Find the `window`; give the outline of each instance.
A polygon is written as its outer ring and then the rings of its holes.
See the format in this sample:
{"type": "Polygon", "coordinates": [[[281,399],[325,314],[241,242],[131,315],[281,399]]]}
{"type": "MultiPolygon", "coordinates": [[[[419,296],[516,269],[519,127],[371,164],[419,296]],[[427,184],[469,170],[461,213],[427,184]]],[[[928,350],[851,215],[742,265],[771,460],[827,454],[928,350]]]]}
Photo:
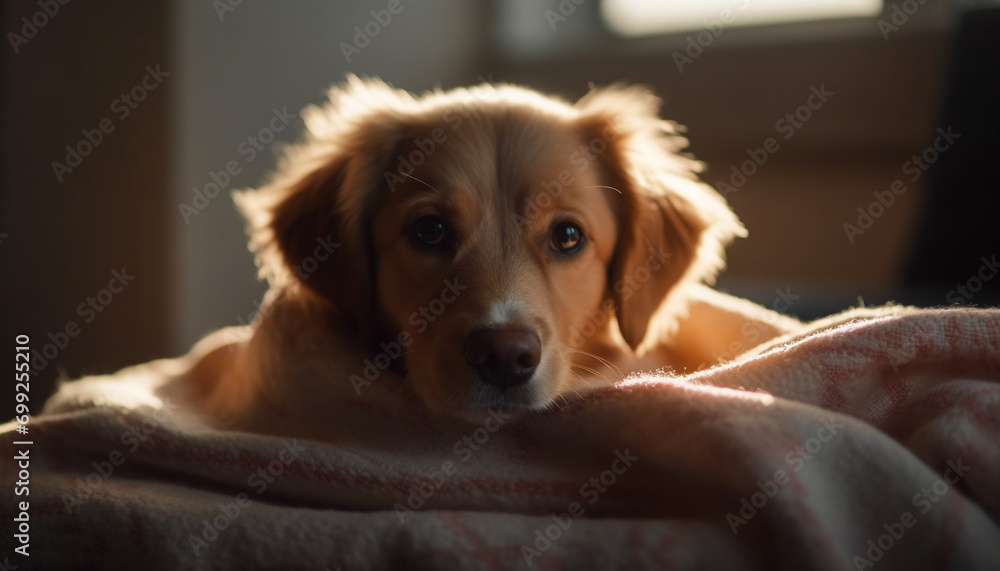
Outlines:
{"type": "Polygon", "coordinates": [[[615,32],[624,36],[637,36],[677,32],[702,28],[716,27],[719,21],[726,26],[745,26],[782,23],[796,21],[875,16],[881,12],[883,1],[879,0],[703,0],[694,3],[678,0],[603,0],[602,5],[602,14],[609,27],[615,32]]]}

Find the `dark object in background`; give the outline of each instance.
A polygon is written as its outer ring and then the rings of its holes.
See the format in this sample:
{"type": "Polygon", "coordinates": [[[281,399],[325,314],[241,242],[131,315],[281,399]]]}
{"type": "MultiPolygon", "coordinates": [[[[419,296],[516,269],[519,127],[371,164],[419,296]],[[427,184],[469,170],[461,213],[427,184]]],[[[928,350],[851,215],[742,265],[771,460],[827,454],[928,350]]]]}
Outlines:
{"type": "Polygon", "coordinates": [[[944,110],[940,125],[960,135],[953,146],[941,154],[930,170],[928,199],[906,275],[906,286],[920,290],[945,292],[945,303],[984,306],[1000,304],[1000,271],[991,260],[1000,259],[1000,174],[997,161],[1000,152],[1000,8],[971,10],[964,13],[956,30],[944,110]]]}

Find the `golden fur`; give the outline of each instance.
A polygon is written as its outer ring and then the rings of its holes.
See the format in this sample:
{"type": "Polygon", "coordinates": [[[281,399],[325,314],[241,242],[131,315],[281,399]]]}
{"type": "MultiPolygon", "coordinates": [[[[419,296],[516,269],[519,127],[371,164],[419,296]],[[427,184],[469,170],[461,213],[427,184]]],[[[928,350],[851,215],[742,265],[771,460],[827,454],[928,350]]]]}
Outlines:
{"type": "MultiPolygon", "coordinates": [[[[659,100],[644,88],[619,86],[595,89],[573,104],[512,85],[488,85],[415,96],[377,81],[351,77],[344,86],[331,89],[327,105],[306,110],[306,141],[289,150],[270,184],[234,196],[249,225],[251,250],[271,288],[263,318],[239,353],[204,360],[216,381],[202,387],[208,406],[220,414],[269,402],[276,408],[308,406],[349,385],[358,394],[369,385],[395,383],[393,391],[407,391],[432,411],[461,415],[491,406],[525,410],[546,408],[559,396],[620,379],[629,372],[661,368],[690,369],[719,360],[712,355],[738,336],[743,319],[690,318],[716,294],[703,288],[724,265],[723,247],[746,231],[721,197],[695,177],[701,164],[679,153],[687,143],[673,123],[658,118],[659,100]],[[467,356],[470,334],[484,328],[516,328],[523,339],[538,339],[540,357],[527,383],[506,387],[487,384],[467,356]],[[414,236],[415,222],[426,215],[445,221],[450,247],[434,250],[414,236]],[[585,236],[580,251],[568,256],[554,250],[553,226],[569,221],[585,236]],[[406,347],[374,382],[362,374],[372,355],[392,352],[393,342],[406,347]],[[317,246],[323,239],[340,244],[325,258],[317,246]]],[[[782,326],[769,326],[746,349],[783,331],[782,326]]]]}

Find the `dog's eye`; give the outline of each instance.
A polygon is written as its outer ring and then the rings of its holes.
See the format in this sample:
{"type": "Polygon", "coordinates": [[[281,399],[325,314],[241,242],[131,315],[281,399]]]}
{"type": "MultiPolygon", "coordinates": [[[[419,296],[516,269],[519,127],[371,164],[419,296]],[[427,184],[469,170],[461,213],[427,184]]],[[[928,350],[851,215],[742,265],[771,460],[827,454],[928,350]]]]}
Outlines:
{"type": "Polygon", "coordinates": [[[584,236],[582,231],[579,226],[571,222],[564,221],[555,225],[552,232],[551,245],[558,252],[566,254],[573,254],[580,250],[584,243],[584,236]]]}
{"type": "Polygon", "coordinates": [[[435,247],[442,245],[447,235],[447,231],[444,220],[440,217],[435,215],[426,215],[415,221],[413,228],[413,236],[419,244],[435,247]]]}

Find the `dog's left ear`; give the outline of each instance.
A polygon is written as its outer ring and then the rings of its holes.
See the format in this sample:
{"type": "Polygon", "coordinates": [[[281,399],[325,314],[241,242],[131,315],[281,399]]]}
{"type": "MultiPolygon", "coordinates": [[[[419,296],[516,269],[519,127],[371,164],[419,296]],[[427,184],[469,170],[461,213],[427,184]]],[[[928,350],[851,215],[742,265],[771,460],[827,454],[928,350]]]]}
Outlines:
{"type": "Polygon", "coordinates": [[[607,184],[621,192],[610,199],[617,212],[619,228],[618,241],[608,277],[609,294],[615,303],[619,327],[625,341],[635,350],[642,343],[653,315],[665,304],[668,315],[676,318],[687,309],[686,293],[694,283],[712,283],[725,264],[724,249],[735,236],[746,236],[746,230],[719,194],[696,177],[703,164],[679,153],[688,145],[675,124],[658,118],[660,100],[645,88],[616,86],[592,90],[575,105],[580,113],[580,127],[586,143],[599,139],[606,141],[606,150],[596,156],[597,165],[607,184]]]}
{"type": "Polygon", "coordinates": [[[350,76],[346,85],[331,88],[328,105],[310,108],[304,113],[307,129],[305,142],[288,149],[273,179],[262,188],[234,193],[234,199],[247,220],[251,250],[255,255],[261,277],[267,279],[273,289],[294,289],[310,299],[331,309],[364,338],[371,335],[375,326],[374,280],[369,226],[372,213],[386,184],[384,178],[389,159],[398,143],[401,129],[413,104],[413,96],[376,80],[365,80],[350,76]]]}

